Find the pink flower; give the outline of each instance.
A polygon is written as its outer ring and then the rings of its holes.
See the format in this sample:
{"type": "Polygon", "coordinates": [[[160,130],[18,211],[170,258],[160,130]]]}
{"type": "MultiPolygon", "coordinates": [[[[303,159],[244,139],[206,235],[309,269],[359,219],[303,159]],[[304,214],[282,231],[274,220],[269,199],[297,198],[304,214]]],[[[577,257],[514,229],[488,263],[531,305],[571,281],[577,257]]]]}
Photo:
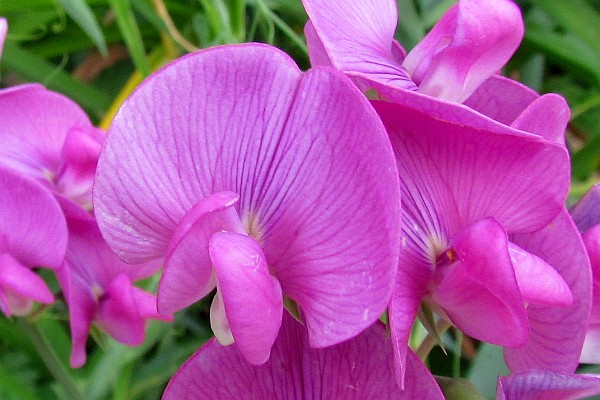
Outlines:
{"type": "Polygon", "coordinates": [[[50,305],[55,299],[45,283],[32,269],[40,266],[56,269],[61,265],[67,244],[67,234],[64,217],[60,208],[54,197],[38,184],[0,165],[0,259],[0,310],[7,316],[28,314],[34,301],[50,305]]]}
{"type": "Polygon", "coordinates": [[[368,102],[344,76],[329,69],[318,68],[303,74],[286,54],[259,43],[214,48],[186,56],[153,75],[126,101],[113,123],[99,163],[93,199],[99,226],[112,249],[124,260],[132,263],[167,257],[158,292],[158,311],[165,314],[184,308],[218,288],[211,309],[211,325],[221,343],[235,343],[243,356],[255,365],[266,362],[280,327],[285,300],[291,310],[299,307],[312,347],[324,347],[352,338],[378,319],[389,301],[397,265],[400,210],[398,177],[393,156],[384,128],[368,102]]]}
{"type": "Polygon", "coordinates": [[[449,10],[427,36],[407,55],[402,47],[394,40],[397,18],[396,2],[392,0],[349,1],[302,0],[310,19],[305,29],[312,65],[331,65],[351,77],[361,90],[373,88],[386,100],[419,110],[441,119],[492,131],[502,131],[506,125],[520,129],[534,121],[548,131],[545,135],[548,139],[564,143],[564,126],[569,120],[569,109],[563,98],[552,93],[541,96],[515,81],[496,75],[517,48],[523,35],[523,21],[518,7],[511,0],[461,0],[449,10]]]}
{"type": "Polygon", "coordinates": [[[286,314],[283,319],[282,327],[274,344],[271,358],[263,365],[255,366],[248,364],[241,353],[235,347],[223,347],[213,339],[207,343],[183,365],[171,380],[163,396],[163,400],[221,399],[228,400],[247,398],[282,400],[294,398],[311,399],[423,399],[432,400],[444,398],[432,375],[412,351],[408,351],[405,389],[401,390],[396,384],[393,372],[393,357],[383,324],[376,323],[358,336],[346,342],[323,349],[314,349],[310,347],[306,328],[286,314]]]}
{"type": "Polygon", "coordinates": [[[128,265],[117,259],[101,236],[95,220],[81,208],[63,199],[63,204],[69,231],[69,239],[64,266],[58,271],[59,283],[63,289],[69,309],[72,340],[73,347],[70,360],[71,367],[81,367],[86,361],[85,347],[90,327],[93,321],[116,340],[127,345],[139,345],[144,341],[145,323],[146,318],[169,320],[172,318],[158,315],[155,296],[132,285],[134,281],[151,276],[161,266],[157,261],[138,265],[128,265]]]}
{"type": "Polygon", "coordinates": [[[0,91],[0,118],[2,125],[0,132],[0,163],[41,182],[52,191],[73,201],[86,209],[91,209],[91,191],[97,160],[104,137],[104,132],[92,126],[88,118],[81,108],[63,95],[48,90],[36,84],[18,86],[0,91]]]}
{"type": "Polygon", "coordinates": [[[569,158],[564,146],[539,136],[506,127],[503,134],[448,122],[404,105],[375,101],[374,105],[388,131],[396,155],[400,177],[403,216],[400,263],[389,311],[393,342],[397,352],[398,377],[401,383],[404,354],[413,323],[423,300],[428,307],[472,337],[506,347],[506,362],[512,370],[540,368],[571,372],[577,365],[590,304],[589,264],[577,230],[564,208],[569,185],[569,158]]]}

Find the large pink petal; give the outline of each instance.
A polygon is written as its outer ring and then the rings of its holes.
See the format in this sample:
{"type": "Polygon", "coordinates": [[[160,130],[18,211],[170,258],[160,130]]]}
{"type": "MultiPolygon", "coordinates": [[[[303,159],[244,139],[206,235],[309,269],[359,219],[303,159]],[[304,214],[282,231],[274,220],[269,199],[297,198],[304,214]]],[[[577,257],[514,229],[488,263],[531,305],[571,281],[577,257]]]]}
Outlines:
{"type": "Polygon", "coordinates": [[[255,365],[263,364],[269,357],[271,349],[280,327],[283,309],[283,299],[279,282],[271,276],[263,253],[259,245],[250,236],[227,232],[214,233],[211,239],[209,248],[210,256],[213,261],[218,283],[217,287],[223,302],[224,311],[230,326],[235,343],[246,360],[255,365]]]}
{"type": "Polygon", "coordinates": [[[238,200],[238,196],[231,192],[219,192],[210,195],[201,201],[185,215],[175,231],[169,245],[164,269],[158,289],[158,310],[164,314],[170,314],[180,310],[192,304],[210,293],[216,286],[213,276],[212,262],[208,252],[210,238],[213,233],[223,230],[238,233],[244,233],[243,228],[234,207],[238,200]]]}
{"type": "Polygon", "coordinates": [[[545,369],[560,372],[573,372],[578,364],[591,307],[591,274],[589,262],[585,249],[577,229],[567,213],[564,209],[549,225],[537,232],[512,236],[511,241],[529,252],[538,256],[553,266],[569,286],[573,296],[573,303],[570,307],[560,308],[531,304],[527,308],[530,325],[530,333],[528,341],[521,347],[513,349],[505,349],[505,357],[507,364],[512,371],[523,371],[529,369],[545,369]]]}
{"type": "Polygon", "coordinates": [[[346,399],[350,400],[367,399],[443,399],[441,392],[427,368],[419,361],[415,354],[409,351],[405,391],[400,390],[395,381],[392,365],[392,353],[382,324],[377,323],[358,336],[346,342],[323,349],[310,349],[306,330],[286,313],[284,317],[282,327],[273,349],[271,358],[263,366],[252,366],[246,362],[239,351],[234,346],[222,347],[214,340],[210,341],[185,363],[171,380],[163,396],[163,400],[177,400],[210,399],[230,400],[248,398],[281,400],[290,399],[346,399]]]}
{"type": "Polygon", "coordinates": [[[309,16],[312,27],[317,35],[313,35],[309,26],[307,38],[311,60],[324,60],[319,54],[324,50],[333,66],[352,77],[380,83],[395,88],[415,90],[416,86],[410,79],[406,71],[402,66],[403,57],[402,52],[397,51],[394,36],[398,19],[395,0],[362,1],[358,0],[346,1],[304,0],[303,4],[309,16]]]}
{"type": "Polygon", "coordinates": [[[500,75],[494,74],[480,85],[473,93],[463,104],[474,110],[503,124],[507,125],[511,125],[516,118],[536,99],[540,97],[538,93],[518,82],[500,75]]]}
{"type": "Polygon", "coordinates": [[[380,122],[362,95],[347,78],[329,69],[314,69],[303,75],[285,54],[265,45],[245,44],[237,46],[218,47],[184,57],[148,79],[124,105],[116,117],[100,160],[95,189],[96,214],[103,233],[115,251],[124,259],[136,262],[165,255],[175,229],[185,215],[202,199],[215,192],[231,191],[240,195],[237,210],[246,230],[261,244],[274,275],[280,282],[284,292],[301,306],[314,346],[326,346],[354,336],[377,319],[388,303],[397,262],[399,209],[397,172],[387,137],[380,122]]]}
{"type": "Polygon", "coordinates": [[[559,373],[548,371],[534,370],[534,371],[515,373],[504,377],[500,377],[498,381],[497,394],[496,400],[573,400],[600,394],[600,376],[596,375],[579,375],[571,373],[559,373]]]}
{"type": "MultiPolygon", "coordinates": [[[[473,223],[487,217],[493,217],[509,232],[531,232],[543,227],[561,211],[568,191],[569,181],[568,154],[562,146],[544,140],[540,137],[497,133],[440,120],[425,113],[401,105],[376,101],[372,103],[382,119],[389,133],[398,161],[402,193],[404,231],[414,240],[408,240],[408,246],[420,248],[426,254],[432,251],[432,243],[419,243],[425,236],[432,242],[449,237],[473,223]]],[[[439,243],[438,247],[444,248],[445,243],[439,243]]]]}
{"type": "Polygon", "coordinates": [[[58,174],[63,163],[62,154],[63,145],[70,129],[79,129],[85,131],[93,128],[87,116],[80,107],[63,95],[50,91],[39,85],[23,85],[18,87],[0,91],[0,118],[2,125],[0,132],[0,158],[3,164],[45,182],[54,179],[58,174]]]}
{"type": "Polygon", "coordinates": [[[467,99],[483,82],[504,66],[517,48],[523,36],[524,30],[522,17],[518,6],[509,0],[461,0],[450,9],[434,27],[430,33],[408,54],[403,64],[413,80],[418,86],[420,92],[439,98],[460,103],[467,99]]]}
{"type": "Polygon", "coordinates": [[[435,286],[431,296],[450,318],[451,322],[468,335],[480,340],[499,345],[511,347],[519,346],[527,340],[529,328],[526,312],[508,251],[508,242],[506,233],[500,224],[492,218],[487,218],[474,224],[462,231],[452,239],[450,254],[446,264],[437,266],[433,279],[435,286]]]}
{"type": "Polygon", "coordinates": [[[53,268],[59,268],[63,260],[67,244],[67,229],[63,214],[57,202],[50,192],[35,182],[3,167],[0,167],[0,251],[9,253],[20,263],[28,267],[43,266],[53,268]]]}

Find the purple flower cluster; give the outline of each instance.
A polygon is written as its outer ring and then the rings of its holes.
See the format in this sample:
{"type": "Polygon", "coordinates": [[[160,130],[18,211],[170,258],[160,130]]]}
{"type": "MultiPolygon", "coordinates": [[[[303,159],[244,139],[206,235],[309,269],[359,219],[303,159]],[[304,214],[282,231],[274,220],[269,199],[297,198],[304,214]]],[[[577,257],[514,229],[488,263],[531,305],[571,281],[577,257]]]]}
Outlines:
{"type": "MultiPolygon", "coordinates": [[[[33,84],[0,91],[0,205],[0,309],[6,316],[28,314],[34,301],[51,304],[54,296],[32,269],[43,266],[55,270],[69,307],[73,346],[71,365],[85,364],[85,344],[92,322],[126,345],[142,343],[146,318],[166,319],[216,290],[209,312],[214,337],[178,370],[163,399],[316,398],[331,399],[444,398],[434,378],[408,346],[414,322],[450,324],[473,338],[504,347],[505,360],[513,375],[499,379],[498,399],[571,398],[600,393],[599,377],[574,375],[578,362],[600,362],[600,299],[596,288],[600,279],[600,188],[595,188],[568,212],[565,205],[570,183],[570,161],[563,136],[570,114],[565,100],[554,94],[541,95],[497,73],[517,49],[524,31],[520,10],[511,0],[460,0],[408,55],[394,37],[398,15],[395,0],[303,0],[309,19],[305,29],[313,69],[303,73],[283,51],[257,43],[212,48],[185,56],[152,75],[123,104],[105,137],[69,99],[33,84]],[[131,283],[152,275],[163,267],[156,297],[131,283]],[[378,319],[387,312],[391,336],[378,319]]],[[[0,19],[1,40],[7,24],[0,19]]]]}

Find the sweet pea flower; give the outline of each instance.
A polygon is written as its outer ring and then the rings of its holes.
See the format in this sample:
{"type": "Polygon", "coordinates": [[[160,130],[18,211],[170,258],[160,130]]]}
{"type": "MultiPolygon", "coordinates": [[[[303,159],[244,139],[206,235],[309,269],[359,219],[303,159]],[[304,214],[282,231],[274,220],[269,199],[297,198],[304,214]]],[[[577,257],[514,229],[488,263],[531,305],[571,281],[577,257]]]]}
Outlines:
{"type": "Polygon", "coordinates": [[[218,340],[225,345],[234,342],[245,359],[256,365],[266,362],[280,327],[285,304],[306,322],[311,347],[326,347],[354,337],[378,319],[388,304],[397,267],[400,209],[398,176],[391,147],[381,122],[366,99],[346,77],[329,68],[316,68],[303,74],[285,53],[260,43],[212,48],[183,57],[147,79],[122,106],[112,125],[98,165],[94,196],[95,211],[103,236],[120,258],[131,263],[165,257],[164,271],[158,289],[158,312],[167,314],[184,308],[218,288],[210,310],[212,328],[218,340]]]}
{"type": "Polygon", "coordinates": [[[65,197],[88,209],[91,209],[91,192],[97,160],[104,137],[104,132],[92,126],[87,116],[79,106],[63,95],[51,91],[38,84],[28,84],[0,90],[0,118],[2,125],[0,132],[0,163],[12,169],[39,181],[58,196],[65,197]]]}
{"type": "Polygon", "coordinates": [[[560,373],[549,371],[536,371],[538,370],[511,374],[511,375],[499,378],[498,383],[496,400],[576,400],[600,394],[600,375],[580,375],[572,373],[560,373]]]}
{"type": "Polygon", "coordinates": [[[274,345],[271,357],[264,365],[254,366],[247,363],[236,347],[223,347],[214,339],[209,341],[181,367],[171,380],[163,396],[163,400],[184,400],[207,399],[234,400],[245,398],[272,400],[303,399],[361,399],[425,399],[430,400],[443,399],[443,395],[431,374],[412,351],[408,350],[406,382],[405,390],[401,390],[396,384],[393,371],[393,356],[383,324],[377,323],[349,341],[322,349],[314,349],[310,347],[306,328],[294,320],[289,314],[285,313],[280,331],[274,345]]]}
{"type": "Polygon", "coordinates": [[[53,295],[43,280],[32,269],[38,267],[59,268],[64,257],[67,244],[67,237],[65,219],[55,198],[39,184],[20,175],[0,165],[0,208],[2,215],[0,219],[0,309],[8,318],[12,315],[27,315],[35,302],[50,304],[55,300],[53,295]]]}
{"type": "Polygon", "coordinates": [[[600,363],[600,185],[594,185],[570,210],[571,215],[582,235],[584,243],[588,253],[592,267],[593,277],[593,304],[586,336],[580,361],[586,363],[600,363]]]}
{"type": "MultiPolygon", "coordinates": [[[[373,87],[383,99],[422,111],[452,122],[494,131],[501,131],[508,125],[519,129],[530,120],[553,120],[555,126],[561,126],[568,121],[569,109],[563,98],[554,94],[539,95],[519,83],[495,74],[506,63],[517,48],[523,36],[523,21],[518,7],[511,0],[461,0],[449,10],[432,30],[408,55],[394,37],[398,18],[395,0],[351,1],[302,0],[310,19],[305,29],[312,65],[330,65],[350,76],[363,92],[373,87]]],[[[554,140],[564,142],[563,131],[555,129],[554,140]]]]}
{"type": "MultiPolygon", "coordinates": [[[[402,379],[406,347],[413,323],[422,303],[467,334],[477,339],[504,346],[507,365],[514,370],[540,368],[571,372],[576,368],[590,306],[590,277],[589,264],[577,230],[564,208],[569,185],[569,158],[565,147],[541,136],[509,129],[503,134],[452,123],[402,105],[374,100],[374,106],[387,128],[398,163],[402,201],[402,236],[399,268],[389,310],[389,316],[400,384],[402,379]]],[[[528,129],[535,131],[535,125],[526,125],[528,129]]]]}
{"type": "Polygon", "coordinates": [[[70,361],[71,367],[81,367],[86,361],[85,347],[91,324],[94,322],[116,340],[127,345],[138,345],[143,342],[145,334],[145,322],[146,318],[170,320],[170,317],[162,317],[157,313],[155,296],[134,286],[132,282],[151,276],[161,266],[157,261],[138,265],[129,265],[119,260],[110,249],[100,234],[95,220],[81,208],[63,199],[63,205],[69,232],[68,244],[65,261],[58,273],[59,282],[64,292],[69,309],[72,346],[70,361]]]}

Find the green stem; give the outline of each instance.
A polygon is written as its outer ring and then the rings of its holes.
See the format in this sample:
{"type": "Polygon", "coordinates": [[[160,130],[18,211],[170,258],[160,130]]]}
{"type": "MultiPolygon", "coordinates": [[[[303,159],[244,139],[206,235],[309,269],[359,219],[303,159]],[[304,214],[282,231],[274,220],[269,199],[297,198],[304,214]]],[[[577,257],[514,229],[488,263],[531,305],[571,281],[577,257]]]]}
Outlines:
{"type": "Polygon", "coordinates": [[[269,18],[285,35],[289,37],[296,46],[306,54],[308,54],[307,46],[304,42],[294,31],[290,26],[277,15],[261,0],[256,0],[257,5],[263,14],[269,18]]]}
{"type": "Polygon", "coordinates": [[[16,320],[18,325],[28,337],[39,355],[44,362],[49,371],[62,387],[67,397],[72,400],[85,400],[85,398],[73,380],[44,336],[37,326],[29,322],[24,318],[17,318],[16,320]]]}
{"type": "Polygon", "coordinates": [[[461,372],[461,367],[460,363],[461,359],[461,354],[463,338],[463,333],[459,330],[455,328],[455,347],[453,357],[453,378],[460,378],[461,372]]]}

